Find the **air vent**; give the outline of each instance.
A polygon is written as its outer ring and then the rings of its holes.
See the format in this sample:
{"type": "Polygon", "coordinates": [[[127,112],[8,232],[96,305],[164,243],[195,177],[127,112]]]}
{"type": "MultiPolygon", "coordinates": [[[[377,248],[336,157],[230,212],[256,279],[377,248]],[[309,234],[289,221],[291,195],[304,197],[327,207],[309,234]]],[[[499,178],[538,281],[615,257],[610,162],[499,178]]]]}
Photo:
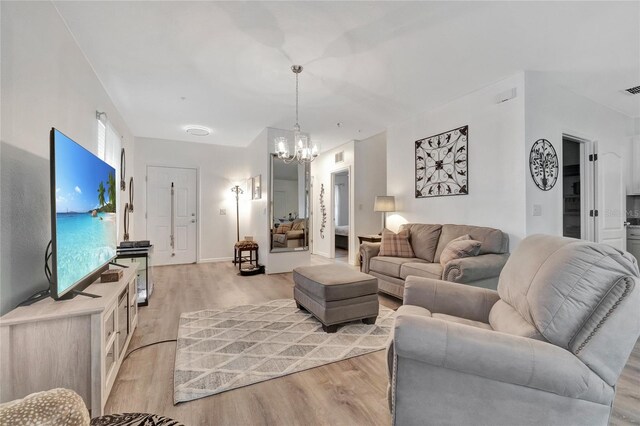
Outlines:
{"type": "Polygon", "coordinates": [[[625,90],[629,93],[634,95],[639,94],[640,94],[640,86],[636,86],[625,90]]]}
{"type": "Polygon", "coordinates": [[[335,154],[335,163],[340,163],[344,161],[344,151],[342,151],[335,154]]]}

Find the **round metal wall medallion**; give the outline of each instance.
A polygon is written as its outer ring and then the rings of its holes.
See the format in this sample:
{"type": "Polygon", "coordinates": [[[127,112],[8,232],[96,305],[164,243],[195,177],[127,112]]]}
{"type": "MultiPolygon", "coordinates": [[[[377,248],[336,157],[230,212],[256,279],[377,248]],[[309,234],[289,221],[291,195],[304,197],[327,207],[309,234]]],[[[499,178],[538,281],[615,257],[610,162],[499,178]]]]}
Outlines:
{"type": "Polygon", "coordinates": [[[552,144],[547,139],[539,139],[534,144],[530,153],[530,171],[533,179],[537,187],[544,191],[547,191],[553,188],[557,182],[559,171],[559,164],[557,154],[552,144]]]}

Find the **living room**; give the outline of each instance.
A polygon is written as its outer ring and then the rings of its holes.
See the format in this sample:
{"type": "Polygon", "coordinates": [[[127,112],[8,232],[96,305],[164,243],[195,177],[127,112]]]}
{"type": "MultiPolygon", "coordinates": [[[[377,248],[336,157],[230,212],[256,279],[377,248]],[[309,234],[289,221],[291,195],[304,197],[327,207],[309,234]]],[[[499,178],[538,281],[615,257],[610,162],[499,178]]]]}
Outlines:
{"type": "MultiPolygon", "coordinates": [[[[63,387],[79,402],[80,424],[118,424],[124,413],[138,413],[132,424],[343,424],[631,424],[640,422],[640,345],[638,250],[640,239],[640,2],[136,2],[2,1],[1,5],[0,286],[0,404],[63,387]],[[88,275],[117,270],[117,285],[76,278],[64,289],[54,284],[62,278],[62,225],[55,216],[80,211],[71,203],[87,196],[91,203],[85,219],[109,228],[116,252],[101,256],[88,275]],[[78,185],[63,188],[58,173],[99,167],[115,172],[96,189],[78,185]],[[63,144],[82,147],[86,160],[61,163],[63,144]],[[93,289],[102,297],[53,300],[93,289]],[[42,291],[44,300],[20,308],[19,303],[42,291]],[[569,163],[569,143],[577,145],[576,163],[569,163]],[[616,261],[596,263],[593,252],[616,261]],[[113,335],[104,326],[114,312],[113,335]],[[567,294],[568,281],[580,282],[567,294]],[[262,336],[255,346],[247,335],[262,336]],[[564,306],[552,294],[567,297],[564,306]],[[113,356],[113,369],[103,366],[113,356]]],[[[15,424],[25,408],[16,402],[0,406],[0,423],[15,424]]],[[[94,242],[99,238],[78,228],[72,234],[94,242]]],[[[80,267],[77,256],[66,267],[80,267]]]]}

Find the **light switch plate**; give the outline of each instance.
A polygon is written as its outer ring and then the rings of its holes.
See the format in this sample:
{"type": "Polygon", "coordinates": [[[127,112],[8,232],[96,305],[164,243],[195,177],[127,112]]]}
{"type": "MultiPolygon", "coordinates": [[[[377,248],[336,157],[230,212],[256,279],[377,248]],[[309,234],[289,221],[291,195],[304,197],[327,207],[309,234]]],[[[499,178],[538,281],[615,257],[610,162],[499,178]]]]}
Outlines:
{"type": "Polygon", "coordinates": [[[534,204],[533,207],[533,216],[542,216],[542,205],[538,204],[534,204]]]}

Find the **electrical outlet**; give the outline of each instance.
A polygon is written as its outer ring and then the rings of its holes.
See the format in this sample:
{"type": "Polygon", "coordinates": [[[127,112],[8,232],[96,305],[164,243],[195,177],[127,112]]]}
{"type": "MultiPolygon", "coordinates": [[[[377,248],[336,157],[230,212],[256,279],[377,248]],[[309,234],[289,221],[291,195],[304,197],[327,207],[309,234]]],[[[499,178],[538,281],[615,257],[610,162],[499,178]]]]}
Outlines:
{"type": "Polygon", "coordinates": [[[220,209],[220,215],[226,215],[226,209],[220,209]]]}
{"type": "Polygon", "coordinates": [[[542,216],[542,205],[538,204],[534,204],[533,207],[533,216],[542,216]]]}

